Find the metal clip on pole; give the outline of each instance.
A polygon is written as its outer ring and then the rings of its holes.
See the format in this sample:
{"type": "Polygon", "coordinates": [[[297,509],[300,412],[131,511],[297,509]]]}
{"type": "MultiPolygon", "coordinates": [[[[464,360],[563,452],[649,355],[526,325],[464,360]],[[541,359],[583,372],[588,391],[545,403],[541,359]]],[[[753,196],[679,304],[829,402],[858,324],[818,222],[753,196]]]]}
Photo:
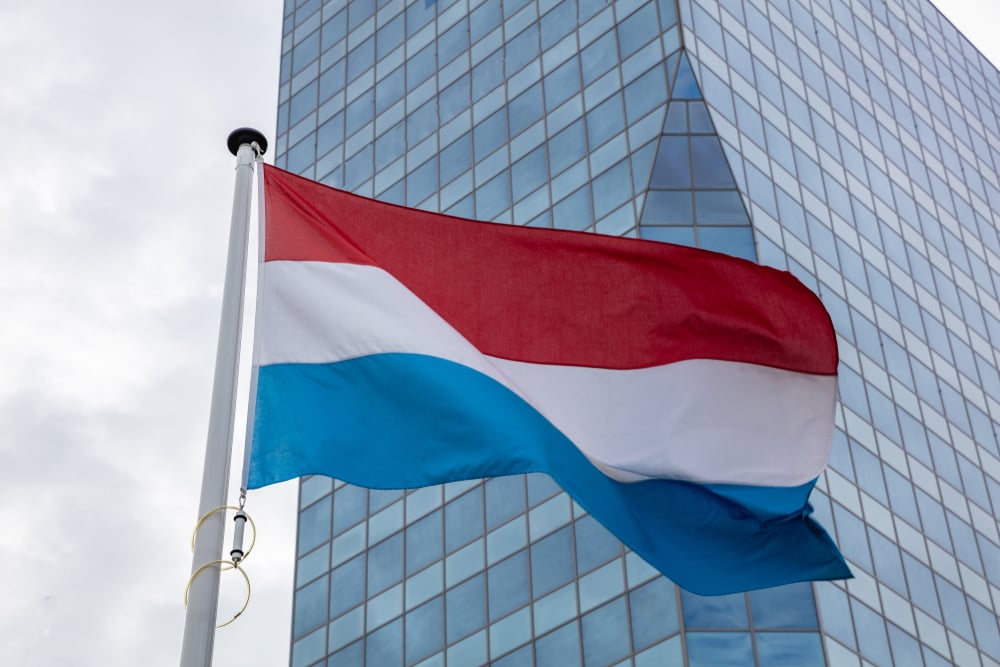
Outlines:
{"type": "Polygon", "coordinates": [[[243,545],[244,531],[247,520],[247,515],[242,508],[233,516],[234,524],[233,546],[230,555],[234,564],[238,564],[245,556],[243,549],[243,545]]]}

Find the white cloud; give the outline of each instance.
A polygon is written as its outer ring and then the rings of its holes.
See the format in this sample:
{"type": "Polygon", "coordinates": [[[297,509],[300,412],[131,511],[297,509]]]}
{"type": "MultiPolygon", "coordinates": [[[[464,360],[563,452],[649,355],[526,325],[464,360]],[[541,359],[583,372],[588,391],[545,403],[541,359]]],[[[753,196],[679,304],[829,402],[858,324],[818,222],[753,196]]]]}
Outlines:
{"type": "MultiPolygon", "coordinates": [[[[0,300],[4,315],[0,334],[0,514],[0,558],[5,570],[0,580],[0,663],[23,665],[176,665],[180,649],[183,619],[182,595],[190,564],[189,539],[196,518],[235,162],[224,146],[230,129],[249,124],[273,134],[280,31],[280,3],[257,1],[138,3],[111,0],[95,3],[43,1],[0,6],[0,56],[6,64],[0,108],[4,145],[0,158],[0,300]]],[[[246,616],[219,634],[216,656],[220,664],[273,665],[287,661],[294,523],[294,484],[252,494],[249,505],[263,531],[255,555],[246,563],[257,591],[246,616]]],[[[239,581],[224,581],[225,603],[239,603],[239,581]]]]}

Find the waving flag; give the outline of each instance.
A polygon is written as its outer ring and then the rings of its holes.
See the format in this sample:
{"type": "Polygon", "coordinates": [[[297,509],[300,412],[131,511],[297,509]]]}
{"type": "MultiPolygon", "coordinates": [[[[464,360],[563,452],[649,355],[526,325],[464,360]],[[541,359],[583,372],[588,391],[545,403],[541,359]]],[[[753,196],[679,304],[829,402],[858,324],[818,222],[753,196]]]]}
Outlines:
{"type": "Polygon", "coordinates": [[[543,471],[553,477],[575,500],[635,552],[687,590],[703,594],[720,594],[798,581],[851,576],[832,540],[809,516],[808,494],[826,464],[832,437],[838,355],[830,319],[817,298],[789,274],[716,253],[632,239],[474,222],[368,200],[268,167],[264,171],[266,235],[259,323],[259,369],[249,482],[251,489],[306,474],[324,474],[372,488],[407,488],[480,477],[543,471]]]}

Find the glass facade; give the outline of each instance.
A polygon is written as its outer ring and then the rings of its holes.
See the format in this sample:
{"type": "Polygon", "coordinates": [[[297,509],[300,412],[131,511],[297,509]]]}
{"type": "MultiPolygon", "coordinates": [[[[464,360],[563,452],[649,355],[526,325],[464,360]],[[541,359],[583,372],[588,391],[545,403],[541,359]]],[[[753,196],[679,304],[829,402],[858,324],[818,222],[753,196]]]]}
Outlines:
{"type": "Polygon", "coordinates": [[[542,475],[496,478],[410,491],[370,491],[315,476],[301,483],[292,665],[790,665],[1000,665],[1000,541],[997,518],[1000,507],[1000,361],[1000,178],[1000,74],[925,0],[286,0],[276,150],[278,166],[370,197],[479,219],[626,235],[711,248],[791,271],[818,293],[832,314],[839,337],[841,398],[831,462],[812,497],[818,516],[840,545],[857,578],[847,582],[797,585],[708,599],[682,592],[626,549],[542,475]]]}

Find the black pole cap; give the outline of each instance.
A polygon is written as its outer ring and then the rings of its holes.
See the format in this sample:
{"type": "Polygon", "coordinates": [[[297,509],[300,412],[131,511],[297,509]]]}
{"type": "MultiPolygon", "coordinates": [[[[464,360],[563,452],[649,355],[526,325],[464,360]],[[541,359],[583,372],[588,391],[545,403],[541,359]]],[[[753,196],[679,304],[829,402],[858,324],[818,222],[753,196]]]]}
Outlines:
{"type": "Polygon", "coordinates": [[[262,133],[255,129],[247,127],[243,127],[235,130],[230,133],[227,140],[227,145],[231,153],[236,156],[241,145],[256,142],[262,156],[266,151],[268,144],[266,139],[262,133]]]}

